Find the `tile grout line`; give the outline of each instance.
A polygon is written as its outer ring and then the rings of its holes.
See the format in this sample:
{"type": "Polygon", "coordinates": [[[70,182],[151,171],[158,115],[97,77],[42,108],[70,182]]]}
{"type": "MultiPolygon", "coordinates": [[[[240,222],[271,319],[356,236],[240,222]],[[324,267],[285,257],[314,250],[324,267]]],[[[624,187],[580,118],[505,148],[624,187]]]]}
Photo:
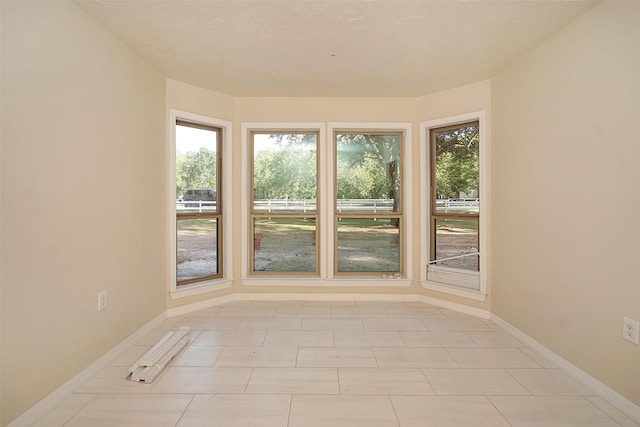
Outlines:
{"type": "Polygon", "coordinates": [[[522,383],[510,372],[509,373],[509,369],[514,369],[512,368],[502,368],[503,371],[512,378],[522,387],[528,392],[530,396],[534,396],[534,395],[531,390],[522,383]]]}
{"type": "Polygon", "coordinates": [[[189,402],[185,407],[185,408],[178,419],[175,424],[176,427],[178,426],[188,410],[196,396],[195,392],[194,395],[193,393],[189,402]]]}
{"type": "Polygon", "coordinates": [[[89,405],[89,403],[96,399],[96,398],[101,395],[99,394],[100,393],[96,394],[90,399],[68,419],[62,424],[62,427],[66,425],[75,417],[85,408],[89,405]]]}
{"type": "Polygon", "coordinates": [[[399,427],[401,427],[401,424],[395,407],[393,403],[393,400],[391,395],[387,395],[387,396],[395,417],[396,418],[396,422],[399,427]]]}
{"type": "Polygon", "coordinates": [[[507,418],[499,409],[495,404],[493,400],[489,397],[491,396],[484,395],[483,397],[488,401],[502,418],[508,425],[513,427],[513,425],[507,418]]]}
{"type": "Polygon", "coordinates": [[[289,409],[287,419],[287,427],[289,427],[291,421],[291,417],[293,405],[293,398],[294,398],[293,394],[290,394],[289,397],[289,409]]]}
{"type": "Polygon", "coordinates": [[[432,395],[436,396],[440,396],[439,395],[436,389],[433,385],[429,380],[428,376],[425,372],[426,368],[418,368],[420,372],[421,372],[427,383],[433,392],[434,394],[432,395]]]}

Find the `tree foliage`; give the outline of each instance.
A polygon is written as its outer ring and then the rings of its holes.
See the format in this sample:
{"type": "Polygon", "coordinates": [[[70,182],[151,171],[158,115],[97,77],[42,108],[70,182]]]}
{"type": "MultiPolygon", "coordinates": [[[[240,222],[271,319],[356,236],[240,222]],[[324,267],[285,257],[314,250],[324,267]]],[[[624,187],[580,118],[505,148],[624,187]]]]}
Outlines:
{"type": "Polygon", "coordinates": [[[216,153],[202,146],[198,151],[190,151],[185,154],[181,153],[177,154],[176,163],[176,196],[181,197],[187,189],[194,188],[216,188],[216,153]]]}
{"type": "MultiPolygon", "coordinates": [[[[399,163],[400,139],[398,135],[350,133],[338,134],[337,179],[337,198],[356,199],[394,199],[398,204],[399,196],[399,163]]],[[[316,134],[283,134],[270,135],[254,146],[253,172],[254,198],[259,200],[278,199],[315,199],[317,190],[317,147],[316,134]]],[[[176,190],[179,198],[188,188],[216,188],[216,154],[202,146],[199,150],[177,155],[176,164],[176,190]]]]}
{"type": "Polygon", "coordinates": [[[390,192],[388,182],[385,173],[378,160],[372,157],[363,157],[360,163],[357,163],[350,166],[346,165],[339,165],[338,179],[337,184],[337,198],[342,199],[354,199],[363,198],[367,199],[380,198],[387,198],[390,192]]]}
{"type": "Polygon", "coordinates": [[[478,125],[473,125],[440,132],[436,132],[435,138],[436,160],[436,193],[438,198],[459,198],[461,193],[472,193],[479,188],[479,142],[478,125]]]}
{"type": "Polygon", "coordinates": [[[399,139],[398,135],[376,135],[357,133],[347,133],[338,135],[337,178],[337,198],[389,198],[397,200],[399,196],[399,139]]]}
{"type": "Polygon", "coordinates": [[[269,136],[270,144],[265,148],[258,150],[254,150],[254,199],[260,200],[273,199],[315,199],[317,184],[316,177],[316,156],[317,150],[315,138],[315,134],[278,134],[269,136]]]}

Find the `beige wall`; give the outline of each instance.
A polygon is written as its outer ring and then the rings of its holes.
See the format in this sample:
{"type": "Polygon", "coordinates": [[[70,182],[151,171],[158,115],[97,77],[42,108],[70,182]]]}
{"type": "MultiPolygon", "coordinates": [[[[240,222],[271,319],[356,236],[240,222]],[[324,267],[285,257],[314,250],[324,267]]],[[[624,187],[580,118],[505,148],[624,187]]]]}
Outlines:
{"type": "MultiPolygon", "coordinates": [[[[490,126],[491,96],[491,80],[486,80],[420,97],[416,99],[416,116],[419,121],[436,120],[444,117],[448,117],[483,110],[487,112],[487,119],[490,126]]],[[[490,136],[490,131],[486,133],[490,136]]]]}
{"type": "Polygon", "coordinates": [[[165,79],[71,3],[63,2],[2,2],[2,162],[1,166],[2,228],[2,367],[2,425],[7,424],[145,324],[165,310],[164,290],[164,122],[165,79]],[[109,306],[105,311],[97,312],[97,292],[107,289],[109,306]]]}
{"type": "Polygon", "coordinates": [[[182,111],[206,116],[223,120],[231,121],[234,119],[235,107],[235,99],[234,97],[181,82],[169,79],[166,79],[166,86],[167,122],[168,120],[168,113],[170,108],[176,109],[182,111]]]}
{"type": "Polygon", "coordinates": [[[640,170],[640,139],[635,128],[640,121],[640,27],[637,22],[640,12],[640,2],[603,2],[495,77],[493,81],[493,252],[493,296],[492,311],[635,403],[640,405],[640,346],[621,340],[623,315],[640,321],[640,288],[637,274],[640,234],[638,223],[640,170]]]}
{"type": "MultiPolygon", "coordinates": [[[[437,119],[481,110],[485,110],[490,119],[490,81],[485,81],[427,96],[413,98],[235,98],[168,79],[167,84],[167,110],[171,108],[221,119],[233,120],[233,173],[232,182],[234,195],[241,195],[241,146],[242,142],[241,123],[246,122],[402,122],[412,124],[413,141],[411,141],[413,152],[412,163],[413,175],[407,179],[412,180],[414,197],[412,232],[419,229],[420,214],[419,157],[420,132],[419,125],[421,121],[437,119]]],[[[482,303],[422,289],[417,279],[410,287],[302,287],[290,286],[282,287],[244,286],[240,283],[242,251],[246,249],[235,236],[241,236],[242,218],[240,197],[233,197],[234,247],[233,254],[235,283],[228,289],[174,300],[167,298],[167,308],[174,308],[225,295],[231,292],[244,293],[276,292],[287,293],[406,293],[427,295],[484,309],[489,311],[489,298],[482,303]]],[[[413,275],[414,279],[420,278],[419,249],[420,241],[414,237],[413,251],[408,255],[413,257],[413,275]]]]}

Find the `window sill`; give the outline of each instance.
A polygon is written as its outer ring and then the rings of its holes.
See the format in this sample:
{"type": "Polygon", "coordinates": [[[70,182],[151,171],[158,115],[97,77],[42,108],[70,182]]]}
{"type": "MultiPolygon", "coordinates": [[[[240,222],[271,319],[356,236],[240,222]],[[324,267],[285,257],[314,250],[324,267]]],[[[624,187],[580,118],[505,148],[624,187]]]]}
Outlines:
{"type": "Polygon", "coordinates": [[[185,285],[170,291],[170,297],[173,299],[177,299],[214,291],[217,291],[231,287],[233,281],[230,279],[223,278],[225,279],[220,279],[187,285],[185,285]]]}
{"type": "Polygon", "coordinates": [[[471,289],[453,285],[445,284],[426,280],[422,280],[421,284],[423,288],[462,297],[479,301],[484,301],[487,295],[485,291],[471,289]]]}
{"type": "Polygon", "coordinates": [[[271,277],[250,277],[241,279],[244,286],[262,286],[313,287],[404,287],[408,287],[414,282],[410,279],[384,279],[375,277],[367,278],[362,277],[354,278],[337,278],[329,279],[319,278],[289,277],[282,276],[278,277],[269,276],[271,277]]]}

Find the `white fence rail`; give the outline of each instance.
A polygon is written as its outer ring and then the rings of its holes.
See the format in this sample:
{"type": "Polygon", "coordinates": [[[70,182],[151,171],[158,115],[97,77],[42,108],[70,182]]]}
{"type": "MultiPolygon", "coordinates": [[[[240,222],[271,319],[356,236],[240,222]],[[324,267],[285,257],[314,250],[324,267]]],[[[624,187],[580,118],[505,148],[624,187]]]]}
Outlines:
{"type": "MultiPolygon", "coordinates": [[[[316,204],[315,200],[274,199],[275,200],[258,200],[254,201],[254,207],[256,211],[261,212],[296,211],[299,212],[316,211],[316,204]]],[[[393,211],[394,199],[338,199],[336,207],[338,212],[360,211],[371,212],[389,212],[393,211]]]]}
{"type": "Polygon", "coordinates": [[[479,199],[436,199],[436,210],[440,211],[444,210],[444,212],[457,211],[466,211],[479,212],[479,199]]]}
{"type": "Polygon", "coordinates": [[[362,211],[375,213],[380,212],[392,212],[394,205],[394,199],[338,199],[336,207],[339,213],[354,211],[362,212],[362,211]]]}
{"type": "Polygon", "coordinates": [[[184,200],[180,199],[176,200],[176,212],[191,212],[216,211],[216,201],[183,201],[184,200]]]}
{"type": "MultiPolygon", "coordinates": [[[[254,207],[257,212],[307,212],[316,210],[316,201],[312,199],[273,199],[269,200],[258,200],[254,201],[254,207]]],[[[373,213],[382,212],[393,212],[394,199],[338,199],[336,207],[339,213],[348,212],[369,212],[373,213]]],[[[479,211],[479,199],[437,199],[436,206],[438,210],[444,209],[445,212],[460,210],[469,211],[479,211]]],[[[176,201],[176,209],[178,212],[183,211],[199,212],[206,211],[215,211],[216,205],[216,201],[184,201],[180,199],[176,201]]]]}
{"type": "Polygon", "coordinates": [[[260,212],[273,212],[292,211],[299,212],[316,211],[316,199],[271,199],[269,200],[254,200],[254,210],[260,212]]]}

